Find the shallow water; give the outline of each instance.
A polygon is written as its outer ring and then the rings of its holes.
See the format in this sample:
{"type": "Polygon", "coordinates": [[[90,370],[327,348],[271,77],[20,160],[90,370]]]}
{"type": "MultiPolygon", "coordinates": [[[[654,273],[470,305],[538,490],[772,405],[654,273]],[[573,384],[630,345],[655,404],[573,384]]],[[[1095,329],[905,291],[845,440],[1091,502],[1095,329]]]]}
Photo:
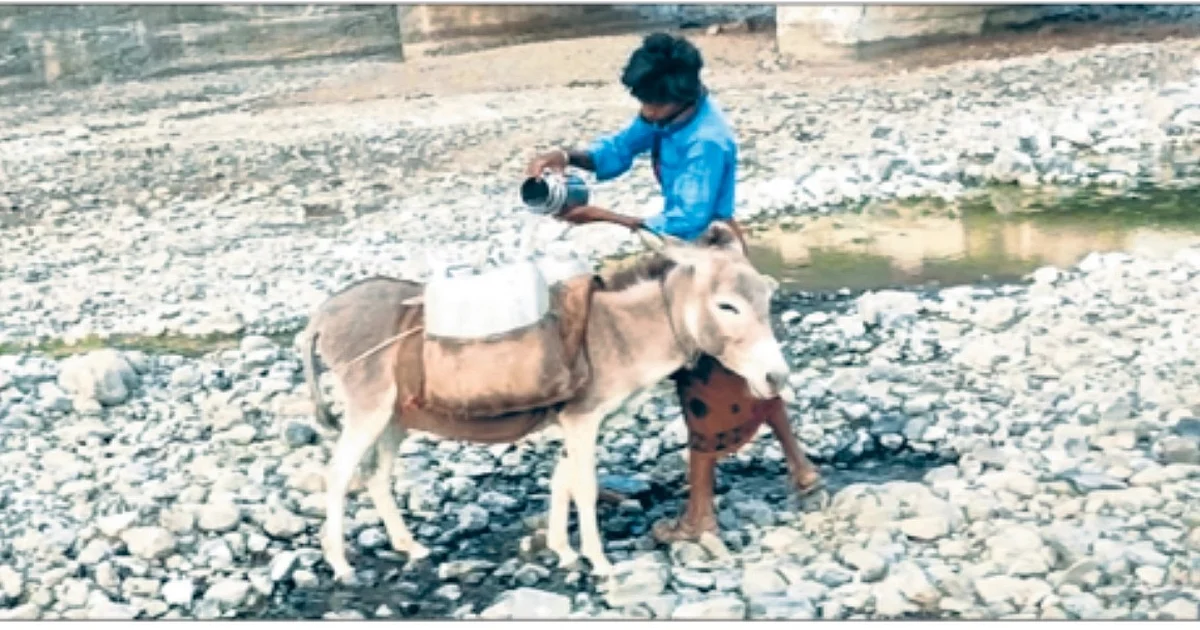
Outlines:
{"type": "Polygon", "coordinates": [[[990,190],[982,197],[953,207],[887,206],[865,209],[860,213],[787,219],[775,226],[752,233],[750,254],[759,268],[777,278],[787,289],[811,291],[868,290],[892,287],[965,284],[986,281],[1016,281],[1042,266],[1070,267],[1092,252],[1122,251],[1148,257],[1169,256],[1181,248],[1200,243],[1200,188],[1142,191],[1130,198],[1106,197],[1096,193],[1081,193],[1066,199],[1002,188],[990,190]]]}

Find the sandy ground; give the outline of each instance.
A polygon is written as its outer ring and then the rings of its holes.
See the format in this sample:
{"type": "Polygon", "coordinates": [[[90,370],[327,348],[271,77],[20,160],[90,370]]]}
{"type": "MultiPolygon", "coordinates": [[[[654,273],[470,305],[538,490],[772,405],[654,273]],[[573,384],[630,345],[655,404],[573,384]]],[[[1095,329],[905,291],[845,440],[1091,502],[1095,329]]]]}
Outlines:
{"type": "MultiPolygon", "coordinates": [[[[787,84],[800,88],[827,86],[834,82],[903,78],[907,74],[970,61],[992,60],[1132,42],[1158,41],[1200,36],[1200,24],[1151,24],[1122,25],[1074,24],[1049,25],[1035,30],[998,33],[962,41],[950,41],[853,62],[814,63],[782,58],[776,53],[774,31],[747,32],[737,28],[715,34],[700,30],[682,31],[700,47],[706,62],[706,78],[714,88],[787,84]]],[[[642,35],[630,34],[530,43],[448,56],[417,57],[402,63],[380,63],[373,73],[358,73],[350,80],[333,79],[307,92],[287,98],[288,105],[351,102],[374,99],[411,99],[479,92],[501,92],[553,87],[593,87],[615,83],[629,52],[637,46],[642,35]]],[[[1163,70],[1170,74],[1170,63],[1164,63],[1163,70]]]]}

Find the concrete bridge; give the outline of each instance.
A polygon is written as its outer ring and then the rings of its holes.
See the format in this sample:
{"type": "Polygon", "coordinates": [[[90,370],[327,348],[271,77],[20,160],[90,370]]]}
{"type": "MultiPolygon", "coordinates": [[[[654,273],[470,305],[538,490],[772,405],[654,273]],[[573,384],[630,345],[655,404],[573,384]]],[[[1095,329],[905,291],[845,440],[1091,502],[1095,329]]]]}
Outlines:
{"type": "Polygon", "coordinates": [[[714,5],[215,5],[0,5],[0,90],[150,77],[231,66],[336,56],[391,55],[398,59],[425,54],[448,54],[464,50],[544,39],[647,30],[656,27],[700,27],[742,20],[753,28],[774,29],[780,54],[807,60],[849,59],[883,49],[919,45],[930,40],[977,35],[989,30],[1034,22],[1058,15],[1096,10],[1096,5],[776,5],[768,4],[714,5]]]}

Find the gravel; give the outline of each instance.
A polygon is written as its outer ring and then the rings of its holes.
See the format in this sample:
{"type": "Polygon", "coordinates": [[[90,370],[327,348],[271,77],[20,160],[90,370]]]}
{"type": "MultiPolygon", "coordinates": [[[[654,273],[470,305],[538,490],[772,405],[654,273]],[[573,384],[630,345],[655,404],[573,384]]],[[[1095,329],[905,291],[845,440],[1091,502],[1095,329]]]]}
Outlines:
{"type": "MultiPolygon", "coordinates": [[[[233,72],[67,93],[2,97],[4,202],[22,208],[22,223],[4,228],[5,254],[0,264],[0,342],[168,332],[238,339],[206,352],[135,352],[107,348],[64,359],[34,351],[0,354],[0,619],[311,617],[794,619],[949,617],[1195,619],[1200,598],[1200,371],[1195,364],[1200,248],[1154,258],[1095,253],[1071,268],[1041,268],[1023,283],[832,295],[784,294],[774,306],[798,393],[790,415],[808,453],[825,464],[829,493],[804,500],[789,496],[782,452],[773,438],[760,439],[721,464],[717,488],[722,537],[658,548],[646,538],[650,523],[679,509],[686,465],[677,403],[664,383],[607,420],[597,457],[603,486],[628,492],[631,501],[599,508],[615,573],[604,582],[556,565],[543,548],[548,481],[560,440],[553,430],[508,446],[464,445],[413,434],[401,448],[393,492],[431,561],[410,566],[391,547],[365,491],[350,494],[346,542],[359,586],[336,588],[319,552],[330,434],[314,427],[297,355],[287,334],[326,293],[369,273],[421,277],[426,254],[497,261],[514,252],[533,217],[516,206],[498,173],[517,173],[530,145],[598,133],[629,116],[627,98],[612,86],[274,109],[251,138],[241,126],[260,117],[253,107],[186,118],[183,96],[214,87],[213,106],[366,71],[365,63],[233,72]],[[88,133],[57,134],[68,118],[88,133]],[[305,213],[341,216],[305,224],[305,213]]],[[[792,90],[785,75],[768,89],[741,87],[731,77],[718,95],[738,121],[747,163],[740,217],[826,211],[845,200],[930,195],[951,198],[986,183],[1118,186],[1181,177],[1193,168],[1200,84],[1195,41],[1179,40],[957,65],[887,80],[792,90]],[[1155,78],[1162,63],[1178,70],[1168,81],[1155,78]]],[[[572,232],[569,245],[593,257],[633,246],[620,229],[572,232]]],[[[651,193],[651,177],[640,168],[629,183],[596,191],[618,209],[642,208],[651,193]]]]}

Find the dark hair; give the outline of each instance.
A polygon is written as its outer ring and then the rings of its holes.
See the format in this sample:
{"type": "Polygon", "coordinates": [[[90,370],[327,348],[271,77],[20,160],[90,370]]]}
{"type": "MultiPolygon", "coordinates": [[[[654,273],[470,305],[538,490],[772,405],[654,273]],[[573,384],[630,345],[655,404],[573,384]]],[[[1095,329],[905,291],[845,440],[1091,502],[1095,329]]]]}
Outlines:
{"type": "Polygon", "coordinates": [[[621,83],[642,103],[689,103],[698,99],[704,91],[699,76],[703,63],[700,52],[693,44],[682,37],[677,37],[664,33],[655,33],[646,37],[640,47],[633,52],[622,74],[621,83]]]}

